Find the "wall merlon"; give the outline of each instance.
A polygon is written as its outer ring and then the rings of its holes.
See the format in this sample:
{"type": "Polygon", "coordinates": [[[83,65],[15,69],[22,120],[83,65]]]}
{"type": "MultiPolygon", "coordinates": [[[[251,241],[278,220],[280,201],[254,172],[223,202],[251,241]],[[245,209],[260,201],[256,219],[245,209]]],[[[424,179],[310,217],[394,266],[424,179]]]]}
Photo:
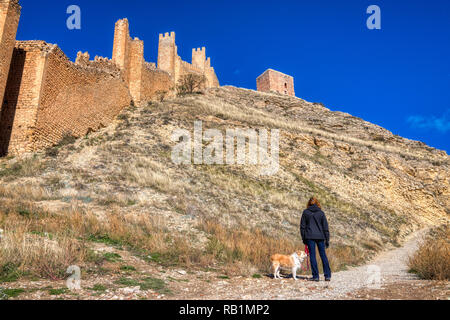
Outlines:
{"type": "Polygon", "coordinates": [[[119,19],[116,23],[116,25],[129,25],[129,22],[127,18],[122,18],[124,19],[119,19]]]}
{"type": "Polygon", "coordinates": [[[175,32],[167,32],[163,34],[160,34],[159,36],[159,40],[162,41],[167,42],[169,41],[175,43],[175,32]]]}

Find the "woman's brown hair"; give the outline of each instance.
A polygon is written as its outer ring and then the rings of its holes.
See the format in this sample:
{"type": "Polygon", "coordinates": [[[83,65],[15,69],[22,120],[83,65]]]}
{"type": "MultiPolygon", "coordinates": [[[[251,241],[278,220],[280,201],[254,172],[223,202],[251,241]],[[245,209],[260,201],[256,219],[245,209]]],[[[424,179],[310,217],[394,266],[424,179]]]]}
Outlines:
{"type": "Polygon", "coordinates": [[[321,207],[321,206],[318,200],[316,199],[318,198],[313,197],[308,201],[307,208],[308,208],[314,205],[317,205],[320,209],[321,207]]]}

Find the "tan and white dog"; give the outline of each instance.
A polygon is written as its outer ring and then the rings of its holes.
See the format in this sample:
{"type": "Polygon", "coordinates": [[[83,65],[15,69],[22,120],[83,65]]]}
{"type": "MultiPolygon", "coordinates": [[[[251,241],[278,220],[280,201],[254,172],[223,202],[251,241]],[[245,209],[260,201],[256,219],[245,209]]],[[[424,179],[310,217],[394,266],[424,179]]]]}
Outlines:
{"type": "Polygon", "coordinates": [[[307,258],[307,254],[303,251],[298,251],[289,256],[278,254],[271,256],[272,269],[274,277],[274,279],[281,279],[280,272],[280,268],[292,268],[292,275],[295,281],[297,279],[296,274],[298,269],[302,266],[303,261],[307,258]]]}

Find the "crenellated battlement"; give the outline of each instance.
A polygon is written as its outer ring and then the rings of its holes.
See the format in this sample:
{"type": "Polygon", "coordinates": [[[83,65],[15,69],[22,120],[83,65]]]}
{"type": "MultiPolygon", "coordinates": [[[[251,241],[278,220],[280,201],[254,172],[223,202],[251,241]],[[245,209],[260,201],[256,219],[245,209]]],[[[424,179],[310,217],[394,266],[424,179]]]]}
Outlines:
{"type": "Polygon", "coordinates": [[[206,48],[204,47],[200,48],[194,48],[193,50],[193,54],[194,52],[199,53],[205,53],[206,55],[206,48]]]}
{"type": "Polygon", "coordinates": [[[186,74],[192,73],[204,75],[207,80],[207,87],[215,87],[219,85],[214,69],[210,67],[210,58],[206,59],[206,47],[193,49],[193,64],[183,61],[178,55],[175,32],[159,34],[158,63],[146,62],[144,58],[144,41],[136,37],[130,38],[130,24],[127,18],[118,20],[115,25],[112,59],[96,56],[92,61],[89,52],[78,52],[75,61],[71,61],[57,45],[38,40],[28,41],[15,41],[21,10],[18,0],[0,0],[0,100],[1,104],[0,123],[0,156],[40,150],[58,143],[66,133],[79,137],[108,124],[121,110],[132,102],[138,105],[143,104],[152,99],[161,91],[171,92],[176,86],[178,79],[186,74]]]}
{"type": "Polygon", "coordinates": [[[159,40],[161,41],[170,42],[168,41],[175,43],[175,36],[176,38],[175,32],[171,31],[173,32],[167,32],[164,34],[159,34],[159,40]]]}

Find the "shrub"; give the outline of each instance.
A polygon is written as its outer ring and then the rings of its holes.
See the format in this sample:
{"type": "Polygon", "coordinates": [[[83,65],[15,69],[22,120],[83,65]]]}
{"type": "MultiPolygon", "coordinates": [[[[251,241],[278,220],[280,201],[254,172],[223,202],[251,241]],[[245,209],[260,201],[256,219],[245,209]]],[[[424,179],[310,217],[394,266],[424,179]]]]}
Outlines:
{"type": "Polygon", "coordinates": [[[159,102],[163,102],[165,99],[168,93],[168,91],[163,90],[159,90],[157,91],[156,92],[156,97],[159,102]]]}
{"type": "Polygon", "coordinates": [[[408,265],[411,273],[417,274],[420,278],[428,280],[450,280],[450,230],[447,226],[432,237],[428,237],[415,253],[410,257],[408,265]]]}
{"type": "Polygon", "coordinates": [[[59,149],[65,146],[73,145],[76,141],[77,139],[71,132],[68,132],[64,133],[58,144],[46,150],[46,155],[50,157],[57,157],[59,153],[59,149]]]}
{"type": "Polygon", "coordinates": [[[192,74],[188,74],[183,76],[179,79],[177,86],[177,91],[178,95],[182,95],[195,93],[200,92],[204,89],[205,81],[206,83],[206,79],[205,77],[201,75],[192,74]]]}

